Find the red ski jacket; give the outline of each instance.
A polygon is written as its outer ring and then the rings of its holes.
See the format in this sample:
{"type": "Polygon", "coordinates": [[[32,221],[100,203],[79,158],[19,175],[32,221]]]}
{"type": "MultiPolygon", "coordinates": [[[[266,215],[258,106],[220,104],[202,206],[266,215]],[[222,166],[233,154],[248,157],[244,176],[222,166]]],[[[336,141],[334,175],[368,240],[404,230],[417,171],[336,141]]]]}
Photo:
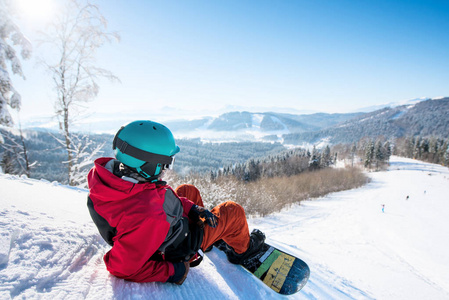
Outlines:
{"type": "MultiPolygon", "coordinates": [[[[117,277],[136,282],[149,282],[156,281],[165,282],[170,276],[174,275],[175,270],[172,262],[149,260],[164,242],[170,229],[170,225],[163,207],[166,192],[169,190],[175,194],[169,185],[157,183],[140,183],[136,184],[122,179],[116,176],[104,167],[112,158],[100,158],[95,161],[95,165],[88,174],[89,196],[95,210],[109,225],[114,231],[111,237],[113,245],[112,249],[105,254],[104,261],[109,272],[117,277]]],[[[183,217],[187,217],[193,203],[186,198],[175,197],[182,203],[183,217]]]]}

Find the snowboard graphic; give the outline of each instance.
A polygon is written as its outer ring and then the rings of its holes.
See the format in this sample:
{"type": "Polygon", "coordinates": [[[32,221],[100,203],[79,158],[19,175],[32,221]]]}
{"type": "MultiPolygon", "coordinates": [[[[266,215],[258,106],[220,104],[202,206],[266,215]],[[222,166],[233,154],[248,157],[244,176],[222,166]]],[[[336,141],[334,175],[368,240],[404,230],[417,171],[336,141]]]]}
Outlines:
{"type": "Polygon", "coordinates": [[[270,288],[280,294],[286,295],[290,295],[295,293],[302,289],[307,282],[310,274],[310,270],[307,264],[302,260],[272,246],[265,243],[262,247],[261,251],[250,257],[241,263],[243,267],[264,282],[270,288]]]}

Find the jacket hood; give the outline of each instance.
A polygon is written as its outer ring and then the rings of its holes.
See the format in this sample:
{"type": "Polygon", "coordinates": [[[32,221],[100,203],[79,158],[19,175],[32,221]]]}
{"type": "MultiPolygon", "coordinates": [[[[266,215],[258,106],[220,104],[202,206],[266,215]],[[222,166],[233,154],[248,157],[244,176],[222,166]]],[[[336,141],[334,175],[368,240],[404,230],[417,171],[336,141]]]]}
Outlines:
{"type": "Polygon", "coordinates": [[[103,157],[104,158],[99,158],[94,162],[94,166],[90,171],[88,175],[88,183],[90,194],[99,200],[105,202],[121,200],[131,197],[141,192],[146,189],[156,189],[156,183],[141,183],[137,184],[122,179],[114,175],[112,172],[105,168],[105,166],[109,161],[115,158],[103,157]]]}

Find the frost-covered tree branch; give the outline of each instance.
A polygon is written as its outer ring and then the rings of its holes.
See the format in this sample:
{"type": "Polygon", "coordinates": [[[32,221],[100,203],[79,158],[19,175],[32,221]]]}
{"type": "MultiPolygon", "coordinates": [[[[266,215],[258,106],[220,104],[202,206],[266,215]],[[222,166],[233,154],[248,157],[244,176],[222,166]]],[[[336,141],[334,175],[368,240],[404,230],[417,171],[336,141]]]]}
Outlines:
{"type": "Polygon", "coordinates": [[[16,50],[19,46],[21,49],[20,56],[24,59],[30,58],[31,52],[31,44],[22,33],[20,29],[11,18],[14,13],[11,0],[0,0],[0,125],[12,125],[13,121],[7,107],[18,110],[19,110],[21,105],[21,99],[20,94],[16,91],[10,78],[9,69],[15,74],[20,76],[25,79],[25,77],[23,73],[19,55],[16,50]]]}
{"type": "Polygon", "coordinates": [[[80,135],[72,134],[70,141],[72,146],[70,150],[72,159],[71,163],[70,161],[65,162],[70,165],[71,169],[69,173],[69,184],[73,186],[78,186],[85,187],[87,180],[87,175],[89,171],[93,164],[95,158],[97,158],[102,152],[101,150],[105,143],[95,146],[94,142],[86,135],[80,135]]]}
{"type": "Polygon", "coordinates": [[[5,133],[4,137],[4,142],[0,144],[0,146],[3,150],[3,164],[9,164],[9,168],[4,168],[5,173],[18,174],[24,174],[29,178],[31,169],[37,165],[37,161],[31,162],[29,156],[27,146],[26,148],[25,138],[19,122],[19,130],[18,134],[14,134],[12,130],[5,133]]]}
{"type": "Polygon", "coordinates": [[[55,112],[65,139],[65,145],[68,156],[68,168],[70,184],[75,183],[72,179],[77,171],[74,165],[74,155],[80,148],[73,144],[73,138],[71,134],[70,127],[82,113],[83,104],[92,100],[98,95],[99,89],[98,80],[103,77],[113,81],[119,81],[110,71],[100,68],[96,64],[96,51],[105,44],[114,40],[119,40],[119,35],[114,32],[108,32],[106,19],[101,14],[98,7],[87,1],[67,0],[63,11],[56,17],[54,22],[50,25],[49,30],[42,34],[41,45],[50,46],[51,55],[41,61],[52,76],[56,93],[55,112]]]}

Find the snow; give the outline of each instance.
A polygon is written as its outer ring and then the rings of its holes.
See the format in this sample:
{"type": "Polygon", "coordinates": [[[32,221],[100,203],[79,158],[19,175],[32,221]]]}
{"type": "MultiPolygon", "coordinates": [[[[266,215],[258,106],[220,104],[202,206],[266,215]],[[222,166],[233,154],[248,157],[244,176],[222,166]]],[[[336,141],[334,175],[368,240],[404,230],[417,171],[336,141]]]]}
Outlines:
{"type": "Polygon", "coordinates": [[[400,118],[408,111],[404,110],[399,112],[397,114],[390,119],[395,120],[400,118]]]}
{"type": "Polygon", "coordinates": [[[263,120],[264,116],[263,114],[258,114],[256,113],[251,115],[252,123],[252,127],[255,128],[260,129],[261,124],[263,120]]]}
{"type": "MultiPolygon", "coordinates": [[[[325,197],[306,201],[268,217],[249,219],[250,228],[258,228],[266,233],[268,242],[304,259],[311,267],[311,278],[301,292],[287,298],[296,299],[449,299],[449,293],[449,229],[447,222],[449,215],[449,168],[397,157],[393,157],[389,171],[368,174],[373,181],[361,188],[332,194],[325,197]],[[385,203],[385,214],[380,208],[385,203]]],[[[160,283],[148,283],[142,284],[127,282],[109,275],[101,258],[109,247],[100,237],[91,221],[86,205],[87,190],[68,187],[58,183],[0,174],[0,299],[211,299],[283,299],[241,268],[227,262],[224,254],[216,249],[209,252],[201,265],[191,270],[187,280],[182,286],[160,283]]]]}

